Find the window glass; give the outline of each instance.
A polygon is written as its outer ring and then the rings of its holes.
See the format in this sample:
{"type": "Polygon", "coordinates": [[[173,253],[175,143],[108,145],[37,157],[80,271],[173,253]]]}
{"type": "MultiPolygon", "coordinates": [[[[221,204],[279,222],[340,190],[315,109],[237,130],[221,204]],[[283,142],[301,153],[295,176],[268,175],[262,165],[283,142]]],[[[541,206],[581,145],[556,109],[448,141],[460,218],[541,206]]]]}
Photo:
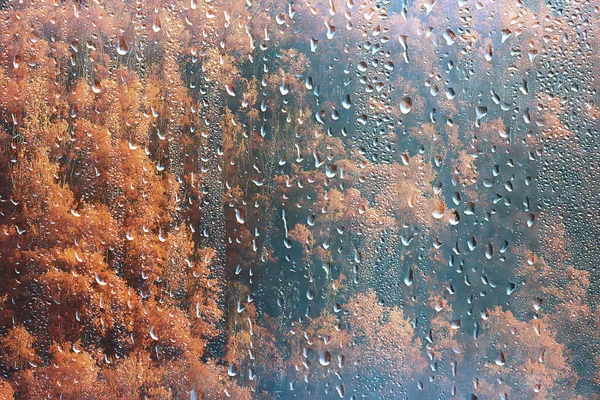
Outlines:
{"type": "Polygon", "coordinates": [[[600,256],[600,176],[598,4],[577,0],[0,0],[0,399],[403,399],[407,398],[514,399],[598,399],[600,391],[600,328],[597,263],[600,256]]]}

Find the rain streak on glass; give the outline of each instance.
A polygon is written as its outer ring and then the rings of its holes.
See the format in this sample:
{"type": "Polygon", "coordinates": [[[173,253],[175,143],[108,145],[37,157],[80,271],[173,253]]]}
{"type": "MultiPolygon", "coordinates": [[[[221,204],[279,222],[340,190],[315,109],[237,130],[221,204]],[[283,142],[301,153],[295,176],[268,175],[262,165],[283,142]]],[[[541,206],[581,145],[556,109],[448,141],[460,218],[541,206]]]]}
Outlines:
{"type": "Polygon", "coordinates": [[[600,276],[596,265],[600,255],[600,135],[598,98],[600,66],[600,6],[582,0],[131,0],[0,0],[0,399],[441,399],[598,399],[600,391],[600,276]]]}

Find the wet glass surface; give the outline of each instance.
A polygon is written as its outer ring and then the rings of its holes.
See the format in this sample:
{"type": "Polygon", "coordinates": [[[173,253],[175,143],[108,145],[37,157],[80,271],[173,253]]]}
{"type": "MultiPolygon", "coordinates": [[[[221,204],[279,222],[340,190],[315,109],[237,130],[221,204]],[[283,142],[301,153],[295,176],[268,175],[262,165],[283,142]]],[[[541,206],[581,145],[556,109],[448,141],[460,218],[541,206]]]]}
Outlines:
{"type": "Polygon", "coordinates": [[[600,336],[598,260],[600,256],[600,144],[598,96],[600,8],[590,1],[486,0],[242,0],[0,0],[0,399],[362,399],[598,399],[600,391],[600,336]]]}

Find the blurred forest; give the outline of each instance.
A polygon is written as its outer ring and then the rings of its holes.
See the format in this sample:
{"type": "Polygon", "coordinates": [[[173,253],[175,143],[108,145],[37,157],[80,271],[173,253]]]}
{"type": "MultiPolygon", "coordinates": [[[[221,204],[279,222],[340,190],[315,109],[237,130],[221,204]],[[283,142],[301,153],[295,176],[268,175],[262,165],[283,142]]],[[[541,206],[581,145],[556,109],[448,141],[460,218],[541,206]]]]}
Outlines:
{"type": "Polygon", "coordinates": [[[231,399],[323,398],[600,399],[600,280],[596,269],[600,254],[600,144],[598,95],[600,8],[592,2],[575,0],[0,0],[0,399],[231,399]]]}

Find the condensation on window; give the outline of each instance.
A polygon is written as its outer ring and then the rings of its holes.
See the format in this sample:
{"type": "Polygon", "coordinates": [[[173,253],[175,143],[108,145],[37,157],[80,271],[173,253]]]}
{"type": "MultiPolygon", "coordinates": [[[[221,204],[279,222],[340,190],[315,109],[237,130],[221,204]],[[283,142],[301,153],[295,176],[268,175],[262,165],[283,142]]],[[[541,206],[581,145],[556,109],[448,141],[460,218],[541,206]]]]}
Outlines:
{"type": "Polygon", "coordinates": [[[591,1],[573,0],[0,0],[0,399],[8,399],[498,399],[598,399],[600,391],[600,276],[596,267],[600,256],[600,144],[598,95],[600,7],[591,1]]]}

